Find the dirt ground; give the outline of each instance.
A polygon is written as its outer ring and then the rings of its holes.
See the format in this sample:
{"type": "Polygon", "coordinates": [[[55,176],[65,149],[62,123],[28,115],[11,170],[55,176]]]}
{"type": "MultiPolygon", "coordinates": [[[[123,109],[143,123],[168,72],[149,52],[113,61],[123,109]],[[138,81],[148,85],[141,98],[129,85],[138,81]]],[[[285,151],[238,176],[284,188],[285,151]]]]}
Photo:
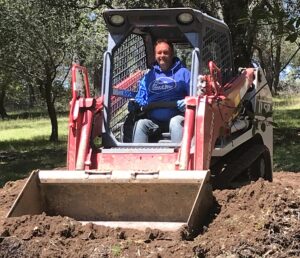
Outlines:
{"type": "Polygon", "coordinates": [[[300,173],[284,172],[274,173],[274,181],[271,183],[260,180],[235,190],[215,190],[214,195],[216,199],[214,208],[211,212],[211,219],[200,235],[193,239],[188,240],[183,238],[180,231],[173,233],[149,229],[141,231],[119,228],[115,229],[91,224],[83,225],[68,217],[49,217],[44,214],[36,216],[25,216],[7,219],[5,216],[25,181],[8,182],[0,191],[0,257],[158,257],[246,257],[300,257],[300,173]]]}

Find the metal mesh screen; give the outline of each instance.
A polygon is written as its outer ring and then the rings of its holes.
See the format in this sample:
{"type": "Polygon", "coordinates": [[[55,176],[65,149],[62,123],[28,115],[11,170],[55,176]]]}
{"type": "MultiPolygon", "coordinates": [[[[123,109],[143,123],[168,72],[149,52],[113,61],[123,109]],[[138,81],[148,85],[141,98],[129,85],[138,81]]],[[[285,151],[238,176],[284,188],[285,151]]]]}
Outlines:
{"type": "Polygon", "coordinates": [[[111,99],[110,116],[110,128],[115,137],[121,142],[121,126],[125,119],[128,113],[127,109],[127,105],[129,98],[133,98],[137,91],[137,85],[139,80],[142,76],[144,72],[147,68],[146,61],[146,54],[145,49],[144,42],[141,36],[134,34],[130,34],[126,39],[118,48],[113,55],[113,62],[112,83],[113,87],[111,99]]]}
{"type": "Polygon", "coordinates": [[[191,68],[192,55],[193,47],[188,43],[173,43],[174,48],[175,50],[175,54],[181,61],[185,66],[187,68],[190,70],[191,68]]]}
{"type": "Polygon", "coordinates": [[[232,75],[232,62],[230,52],[230,48],[227,35],[224,33],[215,30],[207,26],[205,30],[205,35],[203,39],[202,59],[203,65],[203,73],[208,73],[208,62],[213,60],[220,69],[221,67],[222,74],[222,79],[224,84],[229,81],[232,75]]]}

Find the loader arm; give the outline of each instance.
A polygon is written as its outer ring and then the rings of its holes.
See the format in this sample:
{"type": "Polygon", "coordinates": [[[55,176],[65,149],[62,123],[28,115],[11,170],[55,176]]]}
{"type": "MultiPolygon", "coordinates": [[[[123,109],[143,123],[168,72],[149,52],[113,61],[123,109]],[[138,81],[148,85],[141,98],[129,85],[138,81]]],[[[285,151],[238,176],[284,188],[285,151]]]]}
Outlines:
{"type": "Polygon", "coordinates": [[[235,117],[241,103],[241,101],[246,93],[252,86],[254,78],[254,71],[252,68],[246,69],[236,78],[224,86],[217,79],[215,76],[215,69],[219,74],[219,68],[215,65],[210,65],[215,68],[210,71],[210,75],[205,76],[206,84],[206,92],[210,93],[195,98],[193,105],[187,105],[188,110],[192,108],[196,109],[195,116],[195,139],[193,167],[198,170],[205,170],[210,168],[212,152],[215,147],[216,140],[225,133],[230,131],[229,128],[229,124],[235,117]]]}
{"type": "Polygon", "coordinates": [[[96,98],[90,97],[90,89],[87,72],[86,68],[75,64],[72,68],[72,99],[70,103],[69,125],[67,166],[69,170],[82,170],[91,163],[90,159],[91,143],[94,138],[101,135],[101,128],[102,116],[101,112],[103,108],[103,97],[96,98]]]}

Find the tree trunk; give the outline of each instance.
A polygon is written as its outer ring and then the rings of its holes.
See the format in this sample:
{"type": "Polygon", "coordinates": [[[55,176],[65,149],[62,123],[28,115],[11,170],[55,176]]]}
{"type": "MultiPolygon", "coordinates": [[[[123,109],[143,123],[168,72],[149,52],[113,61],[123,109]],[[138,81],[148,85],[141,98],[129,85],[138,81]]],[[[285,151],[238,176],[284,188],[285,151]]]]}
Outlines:
{"type": "Polygon", "coordinates": [[[278,40],[276,48],[276,53],[274,67],[274,78],[272,87],[274,91],[274,94],[277,95],[279,81],[281,66],[280,58],[281,56],[281,40],[278,40]]]}
{"type": "MultiPolygon", "coordinates": [[[[272,87],[274,91],[274,94],[277,95],[279,81],[281,69],[282,64],[280,60],[281,60],[281,52],[282,40],[284,28],[284,24],[283,17],[279,17],[278,20],[278,30],[275,41],[276,43],[275,47],[276,47],[275,53],[274,64],[274,78],[272,87]]],[[[283,6],[278,7],[278,9],[284,9],[283,6]]]]}
{"type": "Polygon", "coordinates": [[[95,65],[94,68],[94,74],[93,83],[96,97],[97,95],[98,97],[101,93],[102,84],[101,86],[102,75],[101,77],[102,73],[102,69],[97,67],[97,65],[95,65]]]}
{"type": "Polygon", "coordinates": [[[52,81],[47,81],[44,86],[45,86],[45,96],[47,107],[48,113],[51,123],[51,134],[49,140],[54,142],[58,141],[58,127],[57,116],[56,112],[52,95],[52,81]]]}
{"type": "MultiPolygon", "coordinates": [[[[270,59],[266,59],[263,54],[263,50],[259,47],[255,45],[253,47],[257,50],[259,59],[260,60],[260,64],[262,68],[265,72],[265,76],[269,87],[272,92],[272,87],[274,78],[273,76],[272,69],[272,65],[270,61],[270,59]]],[[[279,80],[279,77],[278,78],[279,80]]]]}
{"type": "Polygon", "coordinates": [[[267,2],[263,0],[258,2],[250,11],[249,1],[245,0],[235,1],[224,0],[220,0],[223,12],[224,20],[228,25],[231,31],[233,48],[234,58],[235,67],[251,67],[252,65],[253,45],[258,31],[257,26],[259,17],[256,15],[259,11],[263,10],[266,3],[267,2]]]}
{"type": "Polygon", "coordinates": [[[251,58],[252,54],[248,46],[248,42],[247,41],[248,37],[247,32],[249,31],[249,27],[246,22],[244,22],[245,17],[248,17],[248,1],[244,0],[240,1],[234,1],[222,0],[220,2],[223,8],[223,15],[224,20],[228,25],[230,29],[232,37],[233,50],[234,54],[234,61],[236,68],[241,67],[249,67],[249,63],[251,62],[251,58]]]}
{"type": "Polygon", "coordinates": [[[6,91],[5,87],[2,87],[0,93],[0,114],[3,120],[4,119],[8,117],[8,113],[7,115],[6,110],[4,104],[4,103],[6,91]]]}
{"type": "Polygon", "coordinates": [[[35,102],[36,102],[34,91],[33,85],[30,83],[27,84],[28,90],[28,99],[29,107],[31,108],[33,107],[35,102]]]}

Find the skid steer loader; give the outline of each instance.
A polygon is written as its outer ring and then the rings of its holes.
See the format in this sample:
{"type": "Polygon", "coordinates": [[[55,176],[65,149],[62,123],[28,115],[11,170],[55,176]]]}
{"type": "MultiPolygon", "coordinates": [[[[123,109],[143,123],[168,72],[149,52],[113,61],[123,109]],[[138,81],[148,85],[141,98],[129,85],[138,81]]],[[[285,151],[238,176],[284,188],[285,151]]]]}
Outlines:
{"type": "MultiPolygon", "coordinates": [[[[103,58],[102,92],[100,97],[91,95],[86,68],[75,64],[72,69],[72,99],[70,103],[67,170],[34,171],[9,212],[8,217],[30,214],[40,214],[68,216],[80,221],[89,221],[109,226],[141,228],[149,227],[170,230],[176,230],[184,225],[192,233],[198,232],[205,220],[210,208],[213,204],[212,187],[224,188],[243,178],[254,180],[262,177],[272,181],[272,104],[271,95],[261,68],[234,68],[229,28],[225,23],[196,10],[188,8],[165,9],[106,10],[103,14],[108,30],[108,46],[103,58]],[[183,61],[191,72],[190,95],[186,97],[186,106],[183,138],[180,143],[172,143],[168,138],[168,133],[163,134],[157,141],[148,143],[131,143],[132,128],[139,116],[128,113],[127,104],[137,93],[139,81],[154,61],[153,44],[159,38],[167,39],[174,44],[177,56],[183,61]]],[[[160,103],[162,108],[173,103],[160,103]]]]}

